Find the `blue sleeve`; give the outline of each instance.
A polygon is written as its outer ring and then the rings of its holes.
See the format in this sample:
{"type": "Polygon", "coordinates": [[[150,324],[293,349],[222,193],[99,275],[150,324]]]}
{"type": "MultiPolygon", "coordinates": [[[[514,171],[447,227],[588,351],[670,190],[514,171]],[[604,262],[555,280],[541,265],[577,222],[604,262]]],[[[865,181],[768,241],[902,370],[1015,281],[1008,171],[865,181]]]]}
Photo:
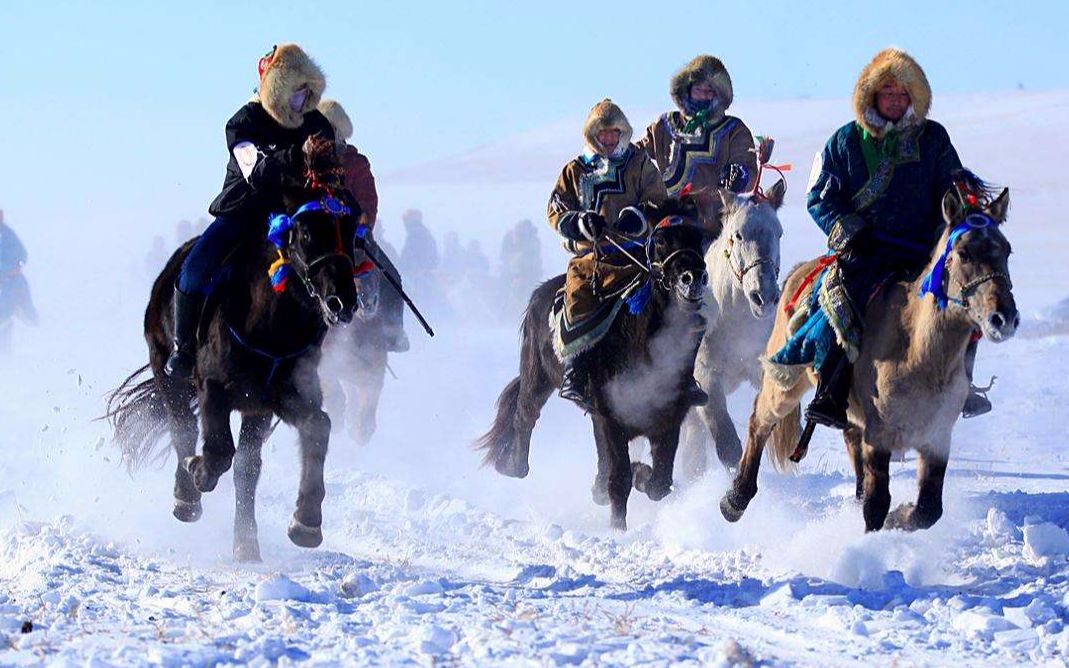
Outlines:
{"type": "Polygon", "coordinates": [[[846,165],[839,146],[840,133],[835,133],[817,157],[812,169],[807,197],[807,209],[813,219],[825,234],[830,234],[836,222],[847,216],[855,213],[851,198],[844,185],[847,179],[846,165]]]}

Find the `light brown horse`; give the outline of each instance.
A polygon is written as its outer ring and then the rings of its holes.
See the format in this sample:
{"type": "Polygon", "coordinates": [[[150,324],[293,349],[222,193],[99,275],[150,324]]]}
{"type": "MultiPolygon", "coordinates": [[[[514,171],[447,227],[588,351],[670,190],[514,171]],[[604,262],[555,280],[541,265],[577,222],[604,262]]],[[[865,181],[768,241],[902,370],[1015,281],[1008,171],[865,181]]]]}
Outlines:
{"type": "MultiPolygon", "coordinates": [[[[971,228],[955,239],[945,260],[944,287],[952,302],[941,309],[932,295],[920,296],[921,279],[888,285],[867,307],[862,344],[853,371],[853,387],[848,411],[851,427],[844,434],[857,477],[867,532],[887,528],[919,529],[931,527],[942,515],[942,488],[951,445],[951,433],[970,389],[963,361],[972,334],[979,329],[987,340],[998,343],[1012,337],[1020,321],[1007,268],[1011,247],[997,225],[1005,221],[1010,195],[1005,189],[978,213],[990,219],[990,224],[971,228]],[[889,463],[892,454],[912,447],[918,452],[918,501],[899,506],[890,516],[889,463]]],[[[770,457],[777,468],[784,468],[798,445],[800,401],[817,378],[811,368],[767,365],[750,420],[746,447],[735,480],[720,504],[724,517],[733,522],[740,518],[757,491],[757,477],[762,451],[771,436],[770,457]]],[[[786,343],[790,318],[784,307],[816,264],[815,260],[796,267],[786,281],[766,352],[770,357],[786,343]]],[[[965,219],[960,200],[952,190],[943,199],[943,216],[947,224],[923,277],[941,261],[951,231],[965,219]]]]}

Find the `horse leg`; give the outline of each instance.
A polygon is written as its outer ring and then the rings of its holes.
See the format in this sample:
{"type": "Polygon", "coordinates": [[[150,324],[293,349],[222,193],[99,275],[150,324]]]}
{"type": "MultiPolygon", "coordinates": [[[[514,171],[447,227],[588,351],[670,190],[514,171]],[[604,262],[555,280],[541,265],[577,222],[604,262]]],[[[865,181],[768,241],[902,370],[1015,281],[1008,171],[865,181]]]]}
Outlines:
{"type": "Polygon", "coordinates": [[[862,445],[862,459],[864,471],[864,480],[862,501],[863,507],[863,513],[866,525],[866,532],[875,531],[883,527],[889,511],[891,499],[889,489],[889,466],[891,455],[889,451],[882,450],[865,440],[862,445]]]}
{"type": "Polygon", "coordinates": [[[278,412],[282,418],[296,427],[299,435],[301,470],[296,508],[287,535],[294,544],[304,547],[317,547],[322,541],[322,502],[325,497],[324,468],[331,428],[331,420],[317,403],[298,396],[295,400],[285,402],[278,412]]]}
{"type": "Polygon", "coordinates": [[[239,562],[261,562],[255,513],[255,499],[256,489],[261,469],[261,448],[270,426],[271,415],[267,414],[243,415],[237,450],[234,457],[235,513],[234,536],[234,557],[239,562]]]}
{"type": "Polygon", "coordinates": [[[337,375],[323,381],[323,388],[324,406],[328,414],[332,416],[332,426],[337,431],[346,423],[346,393],[341,379],[337,375]]]}
{"type": "Polygon", "coordinates": [[[697,480],[705,474],[708,468],[707,445],[707,438],[708,428],[700,417],[699,411],[691,410],[687,415],[681,428],[678,454],[682,476],[685,481],[690,482],[697,480]]]}
{"type": "Polygon", "coordinates": [[[607,506],[611,502],[609,490],[610,466],[611,457],[610,452],[611,445],[609,436],[604,427],[605,421],[591,416],[593,427],[597,458],[597,472],[591,490],[594,503],[600,506],[607,506]]]}
{"type": "Polygon", "coordinates": [[[927,451],[918,453],[918,495],[916,504],[910,503],[903,504],[887,517],[884,527],[890,529],[896,528],[909,531],[929,528],[939,520],[943,512],[942,497],[943,487],[947,465],[947,457],[942,454],[927,451]]]}
{"type": "Polygon", "coordinates": [[[195,522],[202,516],[201,494],[194,484],[191,476],[185,466],[186,459],[195,455],[198,435],[197,420],[191,408],[191,402],[194,390],[190,384],[176,382],[169,378],[161,375],[161,396],[169,417],[169,425],[172,441],[177,457],[175,475],[173,515],[182,522],[195,522]]]}
{"type": "Polygon", "coordinates": [[[652,501],[659,501],[668,495],[672,490],[674,465],[679,443],[679,428],[667,429],[651,438],[652,459],[653,463],[652,472],[643,490],[635,483],[635,488],[646,493],[652,501]]]}
{"type": "Polygon", "coordinates": [[[627,502],[632,486],[632,471],[628,446],[628,440],[622,427],[612,419],[599,415],[594,417],[595,433],[600,432],[600,441],[603,445],[607,462],[607,488],[611,510],[611,528],[626,532],[626,510],[627,502]]]}
{"type": "Polygon", "coordinates": [[[718,457],[721,463],[725,468],[730,469],[737,467],[742,455],[742,445],[734,424],[727,409],[725,393],[723,387],[718,379],[712,377],[706,387],[709,400],[705,406],[698,409],[710,431],[710,435],[714,438],[718,457]]]}
{"type": "Polygon", "coordinates": [[[862,432],[857,426],[849,426],[843,433],[843,438],[855,472],[855,498],[860,501],[863,497],[864,485],[864,469],[862,455],[862,432]]]}
{"type": "Polygon", "coordinates": [[[377,428],[377,411],[379,402],[384,385],[385,371],[385,355],[371,373],[362,374],[362,382],[359,383],[356,420],[351,433],[358,444],[362,446],[368,445],[377,428]]]}
{"type": "Polygon", "coordinates": [[[203,493],[213,491],[220,478],[231,466],[235,450],[229,421],[231,409],[231,405],[224,386],[216,381],[206,381],[200,402],[204,441],[201,456],[190,456],[185,461],[185,467],[191,476],[195,488],[203,493]]]}
{"type": "Polygon", "coordinates": [[[736,475],[730,488],[721,499],[720,508],[723,516],[730,522],[736,522],[741,518],[749,503],[757,492],[757,478],[765,445],[773,430],[775,424],[766,420],[761,415],[761,394],[755,400],[754,411],[749,420],[747,444],[740,460],[736,475]]]}

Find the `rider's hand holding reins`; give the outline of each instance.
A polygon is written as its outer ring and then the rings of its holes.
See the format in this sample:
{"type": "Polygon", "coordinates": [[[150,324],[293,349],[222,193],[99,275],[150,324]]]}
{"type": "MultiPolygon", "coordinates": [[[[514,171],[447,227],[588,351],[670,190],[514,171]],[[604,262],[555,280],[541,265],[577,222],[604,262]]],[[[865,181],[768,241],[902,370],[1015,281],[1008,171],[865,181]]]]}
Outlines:
{"type": "Polygon", "coordinates": [[[647,220],[644,214],[636,207],[626,207],[620,213],[614,226],[615,230],[628,237],[641,237],[645,235],[649,228],[647,220]]]}

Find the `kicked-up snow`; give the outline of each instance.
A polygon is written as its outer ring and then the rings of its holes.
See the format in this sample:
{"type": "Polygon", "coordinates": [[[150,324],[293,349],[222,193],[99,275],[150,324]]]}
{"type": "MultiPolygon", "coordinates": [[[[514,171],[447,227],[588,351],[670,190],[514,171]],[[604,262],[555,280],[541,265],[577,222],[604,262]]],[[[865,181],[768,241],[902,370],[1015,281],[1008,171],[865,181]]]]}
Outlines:
{"type": "MultiPolygon", "coordinates": [[[[93,275],[78,287],[43,270],[77,252],[58,244],[39,243],[28,271],[43,318],[39,329],[16,329],[13,353],[0,363],[0,665],[269,665],[812,665],[1065,665],[1069,656],[1069,449],[1068,378],[1069,336],[1026,337],[1034,317],[1069,294],[1069,275],[1058,225],[1067,189],[1060,182],[1037,180],[1030,162],[1006,153],[1003,133],[1065,106],[1069,95],[1008,93],[971,115],[967,96],[941,98],[933,116],[945,121],[967,165],[1011,190],[1014,205],[1005,231],[1015,250],[1010,266],[1025,322],[1019,337],[998,346],[982,343],[976,378],[999,377],[991,394],[995,412],[957,425],[946,483],[944,517],[929,531],[865,533],[848,461],[837,435],[821,429],[797,476],[764,469],[758,494],[740,523],[727,524],[717,508],[729,476],[718,468],[657,504],[633,493],[626,535],[608,530],[608,511],[590,500],[595,458],[589,422],[571,404],[551,399],[533,435],[530,477],[513,481],[483,468],[470,443],[490,424],[495,397],[518,368],[516,327],[467,322],[461,317],[434,322],[441,334],[431,341],[411,326],[412,352],[392,356],[375,436],[365,449],[335,433],[328,457],[323,546],[309,551],[290,545],[285,532],[296,498],[296,434],[281,427],[265,445],[257,512],[264,563],[238,566],[231,557],[233,493],[229,475],[204,501],[204,517],[185,525],[170,516],[173,459],[128,475],[99,416],[102,396],[146,358],[138,323],[148,287],[123,276],[93,275]]],[[[801,206],[808,160],[847,107],[843,102],[761,102],[759,132],[780,115],[791,122],[778,136],[777,152],[796,162],[784,215],[784,265],[820,251],[820,238],[801,206]]],[[[915,461],[892,463],[894,504],[915,498],[915,461]]],[[[743,434],[753,391],[744,390],[728,401],[736,425],[743,434]]],[[[440,217],[463,210],[442,185],[440,217]]],[[[473,228],[496,243],[495,221],[484,220],[473,228]]],[[[563,269],[564,255],[548,255],[547,265],[563,269]]],[[[537,217],[544,202],[532,202],[527,216],[537,217]]],[[[567,143],[555,133],[539,145],[567,143]]],[[[548,194],[549,183],[521,188],[548,194]]],[[[1064,120],[1050,141],[1064,141],[1064,120]]]]}

